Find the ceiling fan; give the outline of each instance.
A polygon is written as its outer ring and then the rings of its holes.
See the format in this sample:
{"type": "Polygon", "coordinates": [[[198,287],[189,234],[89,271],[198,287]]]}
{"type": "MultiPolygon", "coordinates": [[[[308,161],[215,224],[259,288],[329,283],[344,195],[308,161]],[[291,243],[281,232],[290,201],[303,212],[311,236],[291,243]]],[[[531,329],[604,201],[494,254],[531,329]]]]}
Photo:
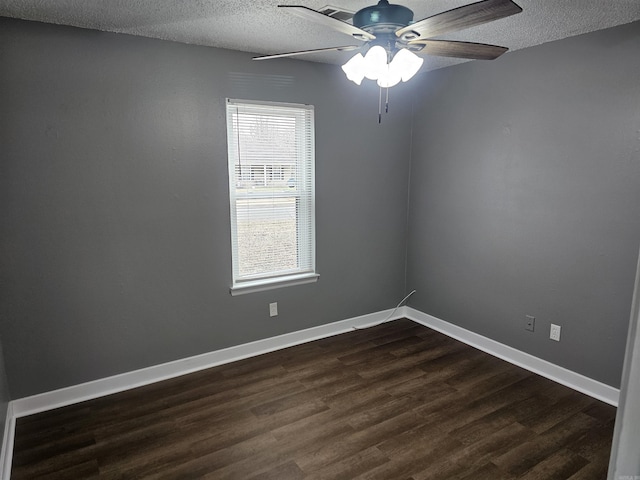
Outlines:
{"type": "Polygon", "coordinates": [[[416,74],[424,62],[417,54],[422,54],[460,58],[490,60],[498,57],[507,51],[506,47],[478,43],[433,39],[431,38],[507,17],[521,12],[522,8],[510,0],[485,0],[450,10],[413,22],[413,11],[401,5],[391,4],[386,0],[379,0],[378,4],[363,8],[355,13],[351,24],[304,6],[294,5],[278,5],[294,14],[338,31],[366,43],[358,45],[347,45],[253,57],[255,61],[332,51],[344,51],[361,50],[341,67],[349,79],[359,86],[364,78],[376,80],[380,88],[378,116],[378,124],[382,121],[382,88],[386,89],[385,112],[388,112],[389,98],[388,89],[401,81],[406,82],[416,74]]]}
{"type": "Polygon", "coordinates": [[[413,23],[413,10],[401,5],[390,4],[387,0],[380,0],[377,5],[366,7],[356,12],[351,24],[304,6],[294,5],[278,5],[294,14],[346,34],[365,44],[322,48],[254,57],[254,61],[332,51],[362,50],[342,66],[348,78],[358,84],[366,77],[377,81],[381,88],[388,88],[402,81],[406,81],[418,71],[423,60],[414,54],[422,54],[470,59],[493,60],[507,51],[506,47],[476,43],[445,40],[434,40],[430,38],[490,22],[519,13],[523,10],[511,0],[484,0],[437,14],[413,23]]]}

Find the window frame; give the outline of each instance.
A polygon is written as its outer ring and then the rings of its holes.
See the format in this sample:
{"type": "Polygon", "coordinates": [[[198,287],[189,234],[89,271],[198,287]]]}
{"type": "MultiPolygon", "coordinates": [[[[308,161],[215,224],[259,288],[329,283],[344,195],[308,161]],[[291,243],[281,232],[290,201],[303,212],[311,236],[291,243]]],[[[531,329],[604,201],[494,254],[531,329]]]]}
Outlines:
{"type": "MultiPolygon", "coordinates": [[[[316,268],[315,201],[315,148],[314,105],[226,98],[226,105],[228,174],[229,178],[230,217],[232,253],[232,280],[229,293],[236,295],[314,282],[319,278],[316,268]],[[240,132],[234,122],[234,112],[237,116],[238,108],[255,108],[269,114],[268,107],[273,107],[272,116],[287,116],[282,113],[292,110],[291,118],[295,120],[296,154],[293,168],[296,173],[296,189],[290,192],[284,191],[265,196],[269,198],[294,198],[296,211],[296,268],[287,270],[276,270],[250,275],[240,274],[240,258],[238,244],[238,199],[245,200],[263,198],[259,195],[238,194],[237,189],[238,181],[244,181],[246,172],[250,172],[249,178],[253,177],[254,164],[247,164],[238,149],[240,132]],[[297,142],[303,142],[301,147],[297,142]],[[240,178],[235,177],[240,172],[240,178]]],[[[264,170],[264,183],[268,180],[268,170],[272,174],[278,167],[283,177],[285,170],[283,166],[269,163],[268,158],[262,163],[264,170]]]]}

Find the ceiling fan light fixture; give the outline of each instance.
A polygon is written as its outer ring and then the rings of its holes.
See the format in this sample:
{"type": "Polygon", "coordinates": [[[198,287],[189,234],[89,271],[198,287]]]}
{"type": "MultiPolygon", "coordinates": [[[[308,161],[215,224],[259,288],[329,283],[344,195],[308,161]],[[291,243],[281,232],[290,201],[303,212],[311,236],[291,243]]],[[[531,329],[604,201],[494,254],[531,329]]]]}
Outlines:
{"type": "Polygon", "coordinates": [[[389,88],[396,85],[401,81],[405,82],[414,76],[423,64],[423,59],[406,49],[402,49],[397,52],[390,63],[387,63],[388,55],[387,51],[379,44],[370,48],[364,57],[359,53],[352,57],[342,68],[348,79],[359,85],[365,77],[371,80],[376,80],[379,86],[385,88],[389,88]]]}

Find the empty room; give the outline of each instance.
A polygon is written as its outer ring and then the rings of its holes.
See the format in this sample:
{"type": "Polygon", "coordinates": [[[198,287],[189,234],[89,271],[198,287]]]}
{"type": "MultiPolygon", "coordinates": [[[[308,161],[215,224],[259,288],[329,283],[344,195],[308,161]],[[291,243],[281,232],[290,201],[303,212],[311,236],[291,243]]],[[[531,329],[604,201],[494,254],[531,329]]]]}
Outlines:
{"type": "Polygon", "coordinates": [[[640,1],[440,0],[310,2],[166,0],[0,0],[0,416],[3,434],[0,479],[382,479],[503,479],[640,480],[640,268],[640,1]]]}

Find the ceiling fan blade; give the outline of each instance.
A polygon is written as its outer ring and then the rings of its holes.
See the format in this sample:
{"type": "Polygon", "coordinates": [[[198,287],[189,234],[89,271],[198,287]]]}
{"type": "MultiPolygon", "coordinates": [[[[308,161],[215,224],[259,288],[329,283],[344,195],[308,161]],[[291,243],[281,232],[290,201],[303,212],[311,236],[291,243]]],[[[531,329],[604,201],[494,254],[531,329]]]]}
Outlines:
{"type": "Polygon", "coordinates": [[[263,60],[288,57],[300,55],[316,53],[334,51],[349,51],[361,48],[361,46],[349,45],[347,46],[331,47],[325,48],[308,50],[268,55],[253,57],[253,60],[263,60]]]}
{"type": "Polygon", "coordinates": [[[499,46],[477,43],[464,42],[456,41],[419,39],[414,41],[409,42],[409,45],[425,45],[420,51],[415,53],[449,57],[453,57],[469,59],[490,60],[497,58],[508,50],[508,48],[499,46]]]}
{"type": "Polygon", "coordinates": [[[464,29],[513,15],[521,12],[522,8],[510,0],[484,0],[478,2],[440,13],[416,22],[396,31],[396,36],[410,40],[418,37],[427,38],[464,29]]]}
{"type": "Polygon", "coordinates": [[[298,16],[315,22],[351,36],[356,39],[365,41],[375,39],[375,36],[357,27],[332,17],[330,17],[319,12],[304,6],[290,5],[277,5],[281,8],[286,8],[292,13],[298,16]]]}

